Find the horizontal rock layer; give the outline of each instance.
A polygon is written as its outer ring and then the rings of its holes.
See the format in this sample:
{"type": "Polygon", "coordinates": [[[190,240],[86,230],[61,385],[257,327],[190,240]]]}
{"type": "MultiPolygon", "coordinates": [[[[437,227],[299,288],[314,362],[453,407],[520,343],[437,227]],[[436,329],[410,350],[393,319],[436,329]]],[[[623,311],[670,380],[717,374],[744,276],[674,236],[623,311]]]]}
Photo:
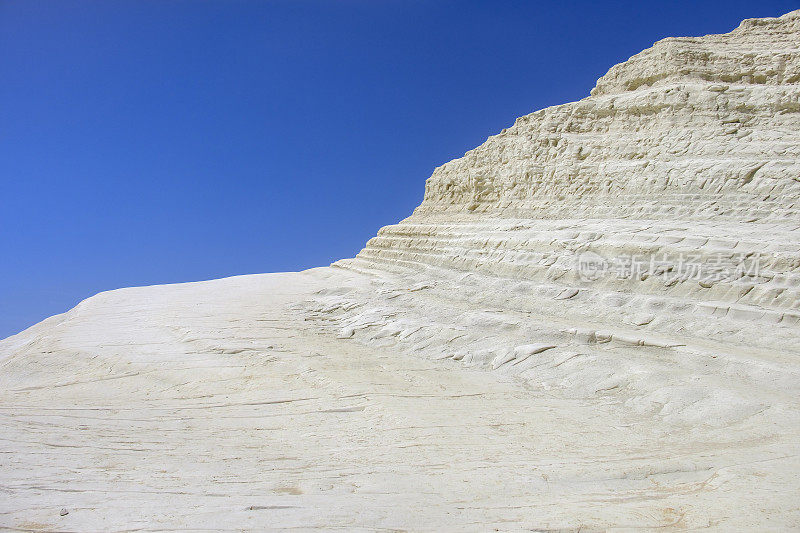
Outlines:
{"type": "Polygon", "coordinates": [[[442,271],[480,274],[488,284],[505,279],[490,295],[517,310],[535,311],[545,317],[571,316],[609,330],[625,325],[624,316],[651,314],[655,318],[637,329],[681,344],[695,339],[755,350],[766,349],[800,356],[800,35],[800,10],[776,19],[749,19],[730,34],[664,40],[608,72],[587,99],[531,113],[469,153],[436,169],[427,182],[424,201],[407,220],[381,230],[353,260],[338,263],[351,268],[401,270],[437,279],[442,271]]]}
{"type": "Polygon", "coordinates": [[[788,530],[800,527],[797,504],[800,440],[800,15],[799,10],[777,19],[748,20],[730,34],[666,39],[607,72],[587,99],[534,112],[459,159],[437,168],[426,184],[424,200],[409,218],[380,231],[355,258],[310,271],[107,292],[0,343],[0,414],[3,418],[0,526],[17,530],[246,529],[280,528],[370,530],[569,530],[632,529],[788,530]]]}

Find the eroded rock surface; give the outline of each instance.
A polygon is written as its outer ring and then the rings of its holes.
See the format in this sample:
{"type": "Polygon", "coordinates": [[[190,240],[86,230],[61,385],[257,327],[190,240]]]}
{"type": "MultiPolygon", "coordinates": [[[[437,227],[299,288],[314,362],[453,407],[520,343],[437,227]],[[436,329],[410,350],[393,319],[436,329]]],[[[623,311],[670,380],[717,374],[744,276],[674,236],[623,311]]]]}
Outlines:
{"type": "Polygon", "coordinates": [[[800,528],[800,138],[800,10],[779,18],[748,20],[730,34],[666,39],[607,72],[587,99],[534,112],[459,159],[438,168],[427,182],[424,201],[407,220],[381,230],[356,258],[309,271],[107,292],[0,343],[0,486],[0,527],[28,530],[114,530],[296,528],[436,531],[641,529],[784,530],[800,528]]]}

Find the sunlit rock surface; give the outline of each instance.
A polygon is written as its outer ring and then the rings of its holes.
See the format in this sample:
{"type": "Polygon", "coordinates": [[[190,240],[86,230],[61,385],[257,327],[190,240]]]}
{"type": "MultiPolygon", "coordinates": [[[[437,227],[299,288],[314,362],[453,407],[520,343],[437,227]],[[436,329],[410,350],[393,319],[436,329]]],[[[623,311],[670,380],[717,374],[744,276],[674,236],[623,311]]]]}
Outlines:
{"type": "Polygon", "coordinates": [[[749,20],[727,35],[666,39],[610,70],[585,100],[536,111],[457,160],[438,168],[427,182],[424,200],[410,217],[379,232],[355,258],[307,272],[238,277],[215,281],[110,291],[0,343],[0,487],[0,527],[74,531],[278,528],[396,530],[648,529],[784,530],[800,527],[800,10],[779,18],[749,20]]]}

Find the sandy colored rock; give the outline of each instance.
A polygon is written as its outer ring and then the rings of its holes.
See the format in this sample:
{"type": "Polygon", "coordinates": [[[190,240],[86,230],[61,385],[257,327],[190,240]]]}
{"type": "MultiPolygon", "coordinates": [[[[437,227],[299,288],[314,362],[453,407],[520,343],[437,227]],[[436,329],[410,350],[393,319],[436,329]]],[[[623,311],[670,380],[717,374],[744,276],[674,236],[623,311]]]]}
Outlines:
{"type": "Polygon", "coordinates": [[[424,200],[408,219],[382,229],[355,258],[303,272],[239,277],[207,282],[124,289],[101,294],[0,343],[0,484],[0,527],[28,530],[320,529],[437,531],[646,529],[789,530],[800,528],[800,86],[800,10],[779,18],[746,20],[730,34],[666,39],[608,71],[587,99],[530,113],[479,147],[435,170],[427,182],[424,200]]]}

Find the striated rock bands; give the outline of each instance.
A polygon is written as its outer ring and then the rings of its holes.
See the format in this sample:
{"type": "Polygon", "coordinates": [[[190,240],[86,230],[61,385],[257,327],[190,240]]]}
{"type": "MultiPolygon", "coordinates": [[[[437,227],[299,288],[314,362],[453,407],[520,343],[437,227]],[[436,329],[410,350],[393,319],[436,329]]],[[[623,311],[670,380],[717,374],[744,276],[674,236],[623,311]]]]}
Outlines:
{"type": "Polygon", "coordinates": [[[730,34],[690,39],[667,39],[608,71],[587,99],[538,111],[517,120],[514,125],[467,154],[438,168],[427,182],[425,198],[410,220],[436,215],[469,212],[524,218],[637,218],[704,219],[721,217],[735,221],[796,220],[800,170],[800,148],[797,133],[800,108],[800,15],[794,12],[766,23],[749,21],[730,34]]]}
{"type": "Polygon", "coordinates": [[[436,169],[427,182],[424,201],[409,218],[396,225],[383,228],[354,261],[340,261],[341,267],[420,270],[437,269],[508,281],[500,289],[480,297],[517,311],[536,312],[545,320],[565,315],[612,330],[625,324],[625,315],[655,314],[654,320],[638,326],[643,334],[662,335],[684,344],[712,340],[740,348],[766,348],[792,354],[800,354],[800,245],[800,11],[775,19],[747,20],[730,34],[666,39],[607,72],[587,99],[534,112],[467,154],[436,169]],[[552,297],[568,292],[572,295],[553,304],[552,297]]]}
{"type": "Polygon", "coordinates": [[[479,147],[435,170],[427,182],[423,203],[406,219],[379,232],[355,258],[301,273],[247,276],[209,282],[118,290],[101,294],[0,343],[0,414],[3,418],[0,526],[18,530],[374,529],[428,531],[661,529],[788,530],[800,528],[800,399],[800,10],[779,18],[746,20],[730,34],[669,39],[608,70],[587,99],[530,113],[479,147]]]}

